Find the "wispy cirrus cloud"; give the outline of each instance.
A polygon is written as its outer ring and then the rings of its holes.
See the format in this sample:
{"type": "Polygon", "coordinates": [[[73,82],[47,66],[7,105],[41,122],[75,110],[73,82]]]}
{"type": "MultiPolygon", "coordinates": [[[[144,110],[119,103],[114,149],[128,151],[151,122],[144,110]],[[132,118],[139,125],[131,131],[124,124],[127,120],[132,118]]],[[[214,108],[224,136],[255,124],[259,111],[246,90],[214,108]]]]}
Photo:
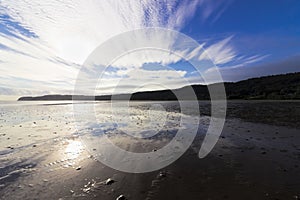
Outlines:
{"type": "Polygon", "coordinates": [[[40,1],[36,0],[28,1],[21,0],[13,1],[5,0],[0,3],[1,8],[0,13],[10,17],[11,24],[17,24],[37,36],[39,40],[45,42],[60,58],[81,64],[86,58],[99,44],[117,34],[134,29],[148,27],[165,27],[180,30],[184,24],[193,14],[202,1],[137,1],[133,0],[127,1],[108,1],[84,0],[74,1],[70,0],[66,1],[53,0],[47,1],[40,1]]]}
{"type": "MultiPolygon", "coordinates": [[[[124,1],[70,0],[63,1],[57,0],[42,1],[38,0],[2,0],[0,4],[0,77],[1,83],[0,94],[24,94],[19,91],[26,91],[27,95],[31,90],[34,95],[49,93],[71,93],[80,66],[91,52],[101,43],[118,34],[134,29],[148,27],[161,27],[178,30],[182,29],[185,25],[197,12],[201,12],[202,20],[206,20],[220,16],[228,4],[224,3],[213,3],[208,0],[182,0],[161,1],[149,0],[140,1],[132,0],[124,1]]],[[[174,84],[174,87],[181,86],[180,81],[187,73],[184,69],[173,72],[168,71],[169,76],[162,76],[166,71],[152,71],[139,69],[146,63],[158,63],[166,65],[180,61],[179,57],[168,54],[164,55],[148,51],[123,58],[113,64],[120,69],[115,73],[123,74],[135,69],[142,73],[144,78],[148,80],[159,75],[161,83],[170,81],[170,76],[174,84]]],[[[239,57],[231,42],[232,37],[209,44],[202,44],[207,50],[209,57],[217,64],[226,64],[239,57]]],[[[200,56],[199,60],[206,58],[200,48],[179,52],[188,57],[200,56]]],[[[132,75],[127,77],[129,85],[140,84],[132,75]]],[[[172,37],[165,41],[162,37],[161,41],[167,46],[173,44],[172,37]]],[[[250,57],[244,57],[245,62],[250,62],[250,57]]],[[[252,60],[259,59],[253,56],[252,60]]]]}
{"type": "MultiPolygon", "coordinates": [[[[269,62],[261,64],[253,64],[249,66],[243,65],[243,64],[221,68],[218,70],[222,73],[223,79],[226,82],[234,82],[247,79],[249,78],[265,76],[271,75],[275,75],[288,73],[299,72],[300,55],[296,55],[285,59],[274,62],[269,62]]],[[[215,73],[215,69],[205,70],[205,76],[210,77],[213,79],[215,73]]],[[[257,59],[261,59],[259,58],[253,58],[254,60],[257,59]]],[[[265,58],[260,58],[263,59],[265,58]]]]}

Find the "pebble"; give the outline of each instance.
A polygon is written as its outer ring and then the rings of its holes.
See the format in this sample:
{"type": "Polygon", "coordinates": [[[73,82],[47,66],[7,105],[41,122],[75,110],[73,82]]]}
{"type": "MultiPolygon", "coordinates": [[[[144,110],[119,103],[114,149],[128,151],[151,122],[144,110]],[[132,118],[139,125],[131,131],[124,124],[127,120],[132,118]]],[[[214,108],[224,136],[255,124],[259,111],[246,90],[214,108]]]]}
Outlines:
{"type": "Polygon", "coordinates": [[[166,174],[164,172],[160,172],[159,175],[159,177],[166,177],[166,174]]]}
{"type": "Polygon", "coordinates": [[[108,178],[105,182],[106,185],[110,185],[114,183],[116,181],[112,180],[114,179],[108,178]]]}
{"type": "Polygon", "coordinates": [[[126,199],[124,195],[120,195],[119,198],[118,196],[116,200],[125,200],[126,199]]]}
{"type": "Polygon", "coordinates": [[[77,167],[76,170],[81,170],[81,167],[77,167]]]}

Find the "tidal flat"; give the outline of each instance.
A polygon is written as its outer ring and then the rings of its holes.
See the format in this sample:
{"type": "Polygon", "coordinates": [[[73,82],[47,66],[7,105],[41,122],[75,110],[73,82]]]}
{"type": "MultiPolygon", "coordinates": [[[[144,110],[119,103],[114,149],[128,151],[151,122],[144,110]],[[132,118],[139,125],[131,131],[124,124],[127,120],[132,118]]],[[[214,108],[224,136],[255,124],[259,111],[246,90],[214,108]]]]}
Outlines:
{"type": "MultiPolygon", "coordinates": [[[[195,112],[193,105],[189,110],[182,112],[177,102],[130,102],[130,113],[121,105],[115,104],[112,110],[110,102],[63,102],[3,102],[0,106],[0,199],[11,200],[20,199],[24,200],[39,199],[98,199],[105,200],[116,199],[122,195],[128,200],[153,199],[289,199],[300,199],[300,101],[229,101],[226,120],[221,136],[212,151],[204,159],[199,159],[198,154],[210,122],[210,103],[206,101],[199,101],[200,115],[195,112]],[[157,151],[171,142],[178,130],[182,130],[185,134],[190,134],[189,130],[196,127],[197,134],[192,144],[182,156],[170,165],[156,171],[145,173],[126,173],[111,168],[101,163],[97,158],[101,153],[104,144],[101,143],[103,137],[108,137],[113,144],[127,151],[141,153],[157,151]],[[189,123],[183,124],[179,121],[183,116],[187,117],[189,123]]],[[[162,159],[169,159],[162,154],[162,159]]],[[[132,163],[133,167],[139,163],[132,163]]]]}

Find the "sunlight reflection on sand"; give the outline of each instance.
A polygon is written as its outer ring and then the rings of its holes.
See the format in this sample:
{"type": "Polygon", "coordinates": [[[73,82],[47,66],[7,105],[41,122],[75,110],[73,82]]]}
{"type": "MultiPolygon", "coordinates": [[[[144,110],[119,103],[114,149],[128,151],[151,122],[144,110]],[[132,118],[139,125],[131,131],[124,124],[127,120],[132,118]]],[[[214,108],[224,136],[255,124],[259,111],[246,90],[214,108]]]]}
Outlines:
{"type": "Polygon", "coordinates": [[[83,146],[81,142],[79,141],[68,141],[69,143],[66,148],[65,150],[65,154],[67,157],[67,159],[74,159],[78,158],[78,157],[81,153],[83,150],[83,146]]]}

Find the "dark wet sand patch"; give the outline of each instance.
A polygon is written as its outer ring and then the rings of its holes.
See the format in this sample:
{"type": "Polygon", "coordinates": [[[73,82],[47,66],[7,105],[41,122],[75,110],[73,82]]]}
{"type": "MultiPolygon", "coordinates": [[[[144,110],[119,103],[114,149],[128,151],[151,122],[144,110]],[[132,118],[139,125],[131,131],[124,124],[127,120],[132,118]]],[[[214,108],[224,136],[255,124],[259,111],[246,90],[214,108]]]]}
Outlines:
{"type": "MultiPolygon", "coordinates": [[[[299,178],[300,153],[298,147],[300,138],[296,129],[242,122],[238,120],[228,120],[222,136],[213,151],[204,159],[199,159],[197,156],[203,136],[200,132],[192,146],[181,158],[171,165],[158,171],[144,174],[130,174],[117,171],[105,166],[97,161],[85,151],[81,152],[80,159],[69,166],[66,166],[69,161],[56,159],[56,154],[65,148],[66,143],[57,144],[45,159],[32,168],[37,169],[26,175],[22,174],[6,187],[0,189],[2,199],[35,199],[32,197],[39,197],[39,199],[47,199],[51,197],[55,199],[115,199],[123,194],[127,199],[295,199],[299,194],[300,183],[299,178]],[[109,178],[115,180],[111,185],[102,184],[109,178]],[[273,140],[274,136],[283,138],[273,140]],[[79,166],[81,170],[76,170],[79,166]]],[[[37,145],[34,149],[39,149],[43,145],[37,145]]],[[[46,144],[43,148],[48,148],[46,144]]]]}

